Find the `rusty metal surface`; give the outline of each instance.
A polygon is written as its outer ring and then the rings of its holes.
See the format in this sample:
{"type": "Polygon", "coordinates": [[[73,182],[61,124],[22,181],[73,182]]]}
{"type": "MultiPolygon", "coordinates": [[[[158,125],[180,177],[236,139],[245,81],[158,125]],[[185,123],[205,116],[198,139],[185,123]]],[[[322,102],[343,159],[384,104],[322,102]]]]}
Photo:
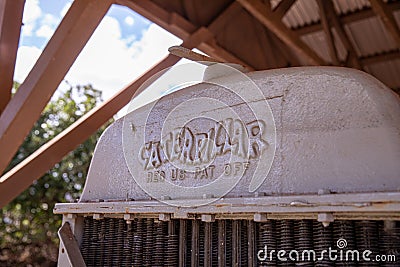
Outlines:
{"type": "MultiPolygon", "coordinates": [[[[266,222],[254,222],[250,220],[221,220],[209,223],[205,223],[198,220],[173,220],[177,227],[177,234],[181,237],[192,242],[181,243],[173,249],[180,255],[175,260],[180,262],[180,266],[262,266],[266,264],[276,266],[283,260],[267,252],[280,250],[289,251],[296,250],[300,252],[314,250],[318,257],[313,258],[290,257],[291,261],[285,262],[285,267],[289,262],[293,266],[298,264],[302,266],[336,266],[341,263],[350,266],[381,266],[373,262],[361,257],[357,260],[351,258],[346,262],[338,257],[333,260],[327,253],[321,254],[323,250],[334,248],[345,249],[362,251],[367,249],[371,251],[371,258],[380,253],[384,255],[395,255],[395,261],[388,262],[389,266],[397,266],[399,261],[400,228],[398,222],[390,222],[393,227],[387,228],[387,221],[358,220],[354,221],[338,220],[324,228],[321,223],[310,220],[270,220],[266,222]],[[191,250],[192,257],[185,257],[185,251],[191,250]],[[190,231],[181,225],[190,225],[190,231]]],[[[136,219],[126,223],[123,219],[111,218],[98,221],[86,216],[81,251],[88,266],[149,266],[174,266],[167,260],[169,249],[167,240],[169,236],[159,221],[151,219],[136,219]],[[144,253],[136,254],[136,248],[140,248],[144,253]],[[153,229],[153,231],[143,231],[143,225],[146,225],[146,230],[153,229]],[[142,241],[137,244],[134,239],[142,241]],[[156,240],[154,244],[148,240],[156,240]],[[153,251],[149,255],[146,251],[153,251]]]]}

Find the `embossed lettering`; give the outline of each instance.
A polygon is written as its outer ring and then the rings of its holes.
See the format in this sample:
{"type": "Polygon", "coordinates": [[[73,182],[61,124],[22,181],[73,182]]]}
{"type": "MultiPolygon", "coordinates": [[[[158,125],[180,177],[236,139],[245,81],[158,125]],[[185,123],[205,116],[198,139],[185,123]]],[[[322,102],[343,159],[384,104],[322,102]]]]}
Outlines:
{"type": "Polygon", "coordinates": [[[254,121],[247,124],[248,134],[249,132],[250,144],[250,148],[249,155],[250,159],[253,158],[258,158],[261,154],[264,149],[268,148],[269,144],[268,143],[264,138],[265,132],[265,128],[266,126],[264,121],[258,120],[259,121],[254,121]]]}
{"type": "Polygon", "coordinates": [[[183,129],[183,141],[182,150],[180,154],[180,158],[181,162],[188,164],[192,164],[193,160],[193,150],[194,138],[193,134],[189,128],[185,127],[183,129]]]}
{"type": "MultiPolygon", "coordinates": [[[[199,166],[211,163],[215,157],[229,153],[244,159],[254,159],[260,157],[264,150],[269,147],[266,137],[266,125],[264,121],[260,120],[256,120],[245,124],[240,120],[228,118],[220,122],[216,122],[214,126],[206,132],[195,133],[188,127],[176,129],[166,135],[162,142],[158,141],[151,141],[143,145],[139,152],[139,160],[145,170],[157,169],[163,164],[169,162],[177,162],[194,166],[199,166]]],[[[230,166],[224,172],[235,173],[235,166],[230,166]]],[[[178,179],[178,173],[173,174],[174,179],[178,179]]]]}

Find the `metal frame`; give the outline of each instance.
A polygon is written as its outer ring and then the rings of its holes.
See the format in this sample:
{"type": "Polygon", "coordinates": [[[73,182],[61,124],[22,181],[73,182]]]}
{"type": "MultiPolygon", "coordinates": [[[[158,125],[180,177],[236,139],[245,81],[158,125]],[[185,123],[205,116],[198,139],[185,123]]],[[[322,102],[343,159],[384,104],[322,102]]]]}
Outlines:
{"type": "Polygon", "coordinates": [[[61,253],[66,253],[69,261],[72,266],[75,267],[86,267],[84,260],[80,251],[78,242],[73,233],[69,222],[65,222],[59,230],[58,234],[62,243],[63,243],[64,248],[62,249],[61,253]]]}
{"type": "MultiPolygon", "coordinates": [[[[69,203],[55,204],[54,213],[59,214],[70,214],[89,215],[94,214],[113,217],[117,216],[122,217],[129,214],[133,214],[138,217],[152,217],[159,218],[161,213],[163,218],[172,218],[187,219],[201,218],[201,215],[207,215],[211,214],[215,215],[215,219],[253,219],[257,221],[269,219],[318,219],[319,214],[332,214],[334,219],[358,220],[362,219],[375,220],[400,220],[400,192],[386,192],[384,193],[358,193],[336,194],[310,195],[280,196],[266,196],[217,199],[212,203],[206,206],[194,207],[177,207],[172,205],[168,205],[157,201],[134,201],[75,203],[69,203]]],[[[187,206],[194,200],[187,200],[187,206]]],[[[172,199],[170,203],[175,203],[172,199]]]]}

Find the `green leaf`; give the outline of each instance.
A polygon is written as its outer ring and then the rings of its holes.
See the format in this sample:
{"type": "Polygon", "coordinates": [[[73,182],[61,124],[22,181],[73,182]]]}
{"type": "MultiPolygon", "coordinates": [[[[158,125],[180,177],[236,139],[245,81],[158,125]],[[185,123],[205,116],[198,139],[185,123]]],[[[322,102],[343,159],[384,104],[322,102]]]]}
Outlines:
{"type": "MultiPolygon", "coordinates": [[[[104,130],[111,123],[111,119],[88,139],[65,157],[51,169],[9,204],[1,209],[0,232],[0,258],[4,258],[3,251],[7,250],[11,251],[14,258],[8,259],[7,264],[19,264],[20,257],[29,251],[28,247],[35,251],[24,261],[24,265],[42,265],[44,259],[50,262],[56,260],[58,248],[58,242],[57,231],[61,224],[61,216],[53,214],[54,204],[61,202],[67,202],[73,199],[79,198],[84,185],[90,161],[98,138],[104,130]],[[49,251],[55,254],[50,256],[49,251]]],[[[85,85],[70,88],[48,104],[17,152],[7,170],[11,169],[31,154],[41,146],[53,138],[102,101],[101,92],[95,89],[90,85],[85,85]]],[[[18,89],[19,84],[14,82],[15,93],[18,89]]]]}

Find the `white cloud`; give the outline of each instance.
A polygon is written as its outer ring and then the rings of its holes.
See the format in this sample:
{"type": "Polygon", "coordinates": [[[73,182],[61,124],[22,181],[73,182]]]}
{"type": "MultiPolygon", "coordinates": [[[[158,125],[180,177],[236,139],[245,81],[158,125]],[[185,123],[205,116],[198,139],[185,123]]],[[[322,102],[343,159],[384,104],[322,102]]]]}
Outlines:
{"type": "Polygon", "coordinates": [[[21,83],[23,82],[35,63],[39,57],[42,51],[36,47],[35,47],[22,46],[18,48],[18,52],[17,54],[15,71],[14,80],[15,80],[21,83]]]}
{"type": "Polygon", "coordinates": [[[43,24],[46,24],[52,26],[57,26],[57,23],[58,25],[60,19],[51,14],[47,13],[48,14],[45,14],[41,20],[42,25],[43,24]]]}
{"type": "Polygon", "coordinates": [[[131,45],[122,39],[120,25],[118,21],[112,17],[106,16],[101,23],[67,75],[66,80],[73,84],[81,84],[92,83],[94,87],[103,91],[104,99],[108,98],[129,83],[156,63],[162,58],[168,54],[167,50],[169,46],[178,44],[181,40],[154,24],[151,25],[144,33],[141,39],[132,43],[131,45]]]}
{"type": "Polygon", "coordinates": [[[134,25],[134,21],[135,22],[133,17],[131,16],[126,16],[124,21],[127,25],[132,26],[134,25]]]}
{"type": "Polygon", "coordinates": [[[64,17],[67,12],[71,6],[72,5],[72,1],[68,3],[62,8],[62,9],[60,13],[60,16],[63,17],[64,17]]]}
{"type": "Polygon", "coordinates": [[[51,27],[48,25],[43,25],[35,32],[36,36],[41,37],[43,37],[49,39],[53,34],[55,30],[55,29],[51,27]]]}
{"type": "Polygon", "coordinates": [[[39,24],[40,25],[38,30],[36,30],[35,35],[38,37],[42,37],[48,39],[52,36],[56,29],[61,19],[62,18],[58,18],[51,14],[47,13],[38,21],[40,21],[39,24]]]}
{"type": "MultiPolygon", "coordinates": [[[[90,83],[97,89],[102,90],[104,99],[107,99],[113,95],[125,86],[129,84],[168,54],[168,47],[179,44],[182,41],[153,23],[144,31],[141,40],[127,40],[122,37],[121,27],[117,19],[109,16],[106,16],[101,23],[67,74],[65,80],[73,85],[90,83]]],[[[15,77],[17,81],[22,82],[36,61],[42,51],[35,47],[21,46],[18,51],[17,62],[15,77]]],[[[51,27],[46,29],[42,27],[37,31],[38,35],[46,35],[50,34],[51,27]]],[[[59,88],[66,87],[64,82],[59,88]]]]}
{"type": "Polygon", "coordinates": [[[33,30],[36,25],[37,20],[39,19],[42,14],[41,8],[40,8],[39,4],[39,0],[27,0],[25,4],[23,16],[23,21],[24,25],[22,28],[22,34],[26,36],[31,36],[33,30]]]}
{"type": "Polygon", "coordinates": [[[136,35],[133,34],[128,36],[124,39],[122,40],[128,45],[132,45],[134,41],[138,41],[135,39],[137,38],[136,35]]]}
{"type": "Polygon", "coordinates": [[[60,19],[53,15],[48,13],[47,14],[43,14],[39,4],[39,0],[27,0],[24,8],[23,21],[24,24],[22,28],[22,36],[32,36],[34,32],[34,34],[38,37],[50,38],[53,33],[54,33],[55,29],[59,23],[60,19]]]}

